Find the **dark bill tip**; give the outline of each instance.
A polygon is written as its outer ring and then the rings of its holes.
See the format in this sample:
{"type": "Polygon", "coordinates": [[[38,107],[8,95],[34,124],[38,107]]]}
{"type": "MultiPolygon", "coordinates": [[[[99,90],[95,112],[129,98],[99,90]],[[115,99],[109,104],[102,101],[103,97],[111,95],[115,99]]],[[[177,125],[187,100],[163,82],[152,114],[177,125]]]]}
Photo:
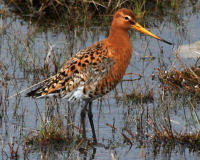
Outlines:
{"type": "Polygon", "coordinates": [[[160,41],[164,42],[170,45],[172,45],[174,44],[163,39],[160,39],[160,41]]]}

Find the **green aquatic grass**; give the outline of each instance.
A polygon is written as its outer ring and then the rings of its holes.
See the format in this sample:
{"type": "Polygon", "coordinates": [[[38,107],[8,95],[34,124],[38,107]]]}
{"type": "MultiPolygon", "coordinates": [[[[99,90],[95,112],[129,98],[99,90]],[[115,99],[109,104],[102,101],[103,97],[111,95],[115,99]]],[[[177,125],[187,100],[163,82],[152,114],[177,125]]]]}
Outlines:
{"type": "Polygon", "coordinates": [[[135,14],[136,18],[140,19],[152,12],[154,12],[159,9],[178,9],[181,5],[182,0],[167,0],[163,1],[159,0],[153,1],[155,0],[146,1],[148,0],[125,0],[127,1],[119,0],[115,1],[97,0],[91,1],[87,0],[81,1],[71,1],[61,0],[57,1],[51,0],[39,0],[36,2],[28,0],[20,1],[22,0],[5,0],[7,6],[12,6],[12,10],[16,13],[21,16],[25,19],[35,21],[36,23],[40,22],[40,24],[44,24],[48,22],[51,24],[58,23],[67,24],[70,28],[74,28],[79,24],[86,24],[90,25],[92,23],[99,23],[100,20],[104,20],[105,16],[111,16],[115,13],[117,9],[122,8],[122,7],[132,9],[135,14]]]}
{"type": "Polygon", "coordinates": [[[44,145],[51,144],[60,144],[64,143],[69,144],[73,141],[79,141],[80,139],[80,135],[72,130],[68,130],[66,126],[63,124],[63,120],[57,117],[55,117],[49,121],[44,120],[41,124],[39,128],[39,130],[36,130],[29,133],[30,134],[26,136],[25,140],[26,144],[44,145]]]}

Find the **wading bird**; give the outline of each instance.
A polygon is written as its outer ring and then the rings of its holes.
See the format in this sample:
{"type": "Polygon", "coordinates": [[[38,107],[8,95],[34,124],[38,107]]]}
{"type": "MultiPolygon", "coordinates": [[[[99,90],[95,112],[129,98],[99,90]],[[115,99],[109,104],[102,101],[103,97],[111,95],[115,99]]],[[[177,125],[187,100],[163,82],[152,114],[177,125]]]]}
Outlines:
{"type": "Polygon", "coordinates": [[[84,138],[86,137],[85,126],[85,119],[86,111],[88,111],[88,116],[92,131],[93,138],[94,142],[97,142],[93,121],[92,108],[92,101],[104,95],[113,89],[122,79],[125,73],[127,67],[130,61],[132,54],[132,47],[128,32],[130,28],[137,30],[166,43],[171,44],[171,43],[155,35],[144,28],[136,22],[133,12],[130,10],[124,8],[120,9],[116,12],[112,21],[110,32],[108,38],[104,39],[89,47],[80,51],[69,60],[60,70],[56,75],[51,78],[42,86],[28,93],[26,95],[39,98],[44,97],[55,96],[68,99],[68,101],[72,101],[83,100],[85,103],[81,111],[81,122],[83,130],[82,133],[84,138]]]}

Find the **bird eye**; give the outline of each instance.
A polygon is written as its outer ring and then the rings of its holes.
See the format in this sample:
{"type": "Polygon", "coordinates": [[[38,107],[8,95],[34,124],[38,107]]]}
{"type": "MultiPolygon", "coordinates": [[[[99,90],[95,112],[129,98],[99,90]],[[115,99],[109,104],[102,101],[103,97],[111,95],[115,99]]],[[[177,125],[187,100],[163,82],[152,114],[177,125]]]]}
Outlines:
{"type": "Polygon", "coordinates": [[[129,19],[129,17],[128,16],[123,17],[126,18],[124,19],[128,21],[129,19]]]}

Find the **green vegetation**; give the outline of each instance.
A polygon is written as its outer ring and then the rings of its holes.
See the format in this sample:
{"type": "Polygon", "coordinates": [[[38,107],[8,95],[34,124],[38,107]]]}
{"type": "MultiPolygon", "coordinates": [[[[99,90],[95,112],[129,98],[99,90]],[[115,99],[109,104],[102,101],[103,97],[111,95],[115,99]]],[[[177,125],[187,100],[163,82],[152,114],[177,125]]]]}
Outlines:
{"type": "Polygon", "coordinates": [[[40,129],[38,130],[31,131],[26,138],[26,140],[25,140],[27,144],[38,145],[57,144],[63,144],[68,145],[72,143],[73,142],[80,142],[81,138],[79,134],[75,132],[76,131],[72,128],[76,128],[71,126],[74,124],[70,124],[70,127],[63,124],[63,120],[59,117],[60,118],[53,117],[50,121],[44,120],[40,126],[40,129]]]}
{"type": "MultiPolygon", "coordinates": [[[[88,0],[80,1],[82,0],[74,0],[70,1],[66,0],[39,0],[33,1],[27,0],[21,1],[23,0],[5,0],[7,6],[11,6],[13,11],[21,16],[24,15],[23,18],[29,20],[31,19],[44,24],[44,23],[50,22],[51,24],[56,23],[62,23],[66,24],[71,28],[73,28],[79,24],[83,24],[85,25],[93,23],[94,24],[98,24],[99,20],[106,19],[105,16],[109,16],[111,17],[116,10],[123,7],[128,8],[134,11],[136,18],[140,19],[149,14],[154,13],[154,14],[158,11],[164,10],[163,11],[167,9],[178,10],[179,7],[181,7],[182,0],[167,0],[163,1],[159,0],[129,0],[124,1],[124,0],[111,1],[103,0],[96,0],[92,1],[88,0]]],[[[165,12],[165,16],[169,12],[165,12]]]]}

